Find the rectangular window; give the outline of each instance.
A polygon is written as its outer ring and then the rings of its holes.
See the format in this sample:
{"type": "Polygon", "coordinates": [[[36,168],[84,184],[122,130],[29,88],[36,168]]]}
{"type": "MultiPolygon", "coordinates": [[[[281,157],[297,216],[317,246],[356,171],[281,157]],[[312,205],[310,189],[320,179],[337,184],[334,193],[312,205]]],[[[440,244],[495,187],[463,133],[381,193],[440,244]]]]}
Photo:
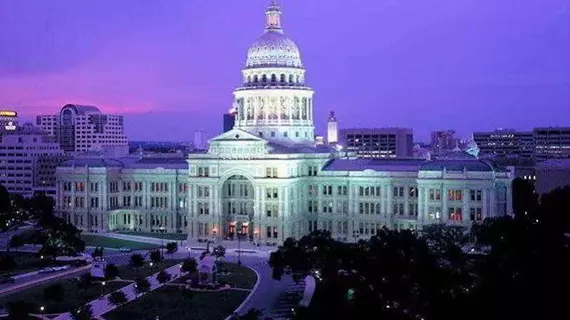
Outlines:
{"type": "Polygon", "coordinates": [[[450,221],[462,221],[462,209],[459,207],[449,207],[449,217],[448,217],[450,221]]]}
{"type": "Polygon", "coordinates": [[[271,227],[267,227],[266,230],[267,231],[266,236],[267,238],[271,238],[271,227]]]}
{"type": "Polygon", "coordinates": [[[462,199],[462,190],[451,189],[449,190],[448,191],[448,200],[451,201],[461,201],[462,199]]]}

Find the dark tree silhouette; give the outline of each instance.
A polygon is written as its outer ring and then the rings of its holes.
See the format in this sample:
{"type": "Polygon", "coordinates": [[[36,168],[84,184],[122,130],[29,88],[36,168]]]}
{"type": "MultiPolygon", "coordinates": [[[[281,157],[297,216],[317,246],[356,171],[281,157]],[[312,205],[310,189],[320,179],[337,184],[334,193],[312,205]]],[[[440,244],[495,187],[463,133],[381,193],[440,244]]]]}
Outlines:
{"type": "Polygon", "coordinates": [[[119,290],[120,291],[115,291],[110,294],[108,298],[110,304],[114,305],[115,306],[120,306],[124,304],[128,301],[125,293],[124,292],[119,290]]]}
{"type": "Polygon", "coordinates": [[[132,254],[129,261],[129,266],[137,270],[144,266],[144,258],[141,254],[135,253],[136,254],[132,254]]]}
{"type": "Polygon", "coordinates": [[[119,270],[115,264],[109,264],[105,267],[104,272],[106,280],[107,279],[114,279],[118,277],[119,275],[119,270]]]}
{"type": "Polygon", "coordinates": [[[163,270],[159,272],[156,278],[157,278],[157,281],[162,284],[169,282],[172,278],[172,277],[167,271],[163,270]]]}

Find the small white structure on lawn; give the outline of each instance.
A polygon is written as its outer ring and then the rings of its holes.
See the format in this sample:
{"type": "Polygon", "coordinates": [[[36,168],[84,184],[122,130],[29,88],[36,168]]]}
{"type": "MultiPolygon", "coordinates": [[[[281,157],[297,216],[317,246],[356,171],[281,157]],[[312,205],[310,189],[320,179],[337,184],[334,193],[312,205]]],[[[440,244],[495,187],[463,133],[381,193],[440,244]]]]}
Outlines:
{"type": "Polygon", "coordinates": [[[215,257],[211,256],[212,255],[207,254],[200,260],[198,268],[199,275],[199,279],[200,283],[216,283],[216,274],[217,270],[216,261],[215,257]]]}

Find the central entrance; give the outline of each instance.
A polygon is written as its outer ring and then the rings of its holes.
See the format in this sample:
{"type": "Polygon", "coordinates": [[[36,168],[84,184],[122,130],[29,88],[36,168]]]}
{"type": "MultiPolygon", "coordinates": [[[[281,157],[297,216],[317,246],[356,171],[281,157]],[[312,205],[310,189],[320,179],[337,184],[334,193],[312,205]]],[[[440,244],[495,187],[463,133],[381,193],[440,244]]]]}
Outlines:
{"type": "Polygon", "coordinates": [[[223,212],[222,225],[222,237],[230,239],[234,239],[240,237],[250,239],[253,235],[252,223],[254,216],[254,189],[252,184],[246,177],[239,175],[233,175],[224,182],[222,189],[222,208],[223,212]]]}

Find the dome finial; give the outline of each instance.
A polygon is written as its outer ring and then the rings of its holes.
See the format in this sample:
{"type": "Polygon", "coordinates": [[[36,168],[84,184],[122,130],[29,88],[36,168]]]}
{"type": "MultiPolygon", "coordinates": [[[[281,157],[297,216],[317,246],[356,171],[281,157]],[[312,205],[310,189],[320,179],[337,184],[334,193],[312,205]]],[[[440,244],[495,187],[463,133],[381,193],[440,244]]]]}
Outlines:
{"type": "Polygon", "coordinates": [[[279,6],[276,1],[277,0],[272,0],[270,6],[267,8],[266,13],[266,31],[271,32],[277,32],[282,33],[283,31],[281,25],[280,16],[281,14],[281,10],[279,6]]]}

